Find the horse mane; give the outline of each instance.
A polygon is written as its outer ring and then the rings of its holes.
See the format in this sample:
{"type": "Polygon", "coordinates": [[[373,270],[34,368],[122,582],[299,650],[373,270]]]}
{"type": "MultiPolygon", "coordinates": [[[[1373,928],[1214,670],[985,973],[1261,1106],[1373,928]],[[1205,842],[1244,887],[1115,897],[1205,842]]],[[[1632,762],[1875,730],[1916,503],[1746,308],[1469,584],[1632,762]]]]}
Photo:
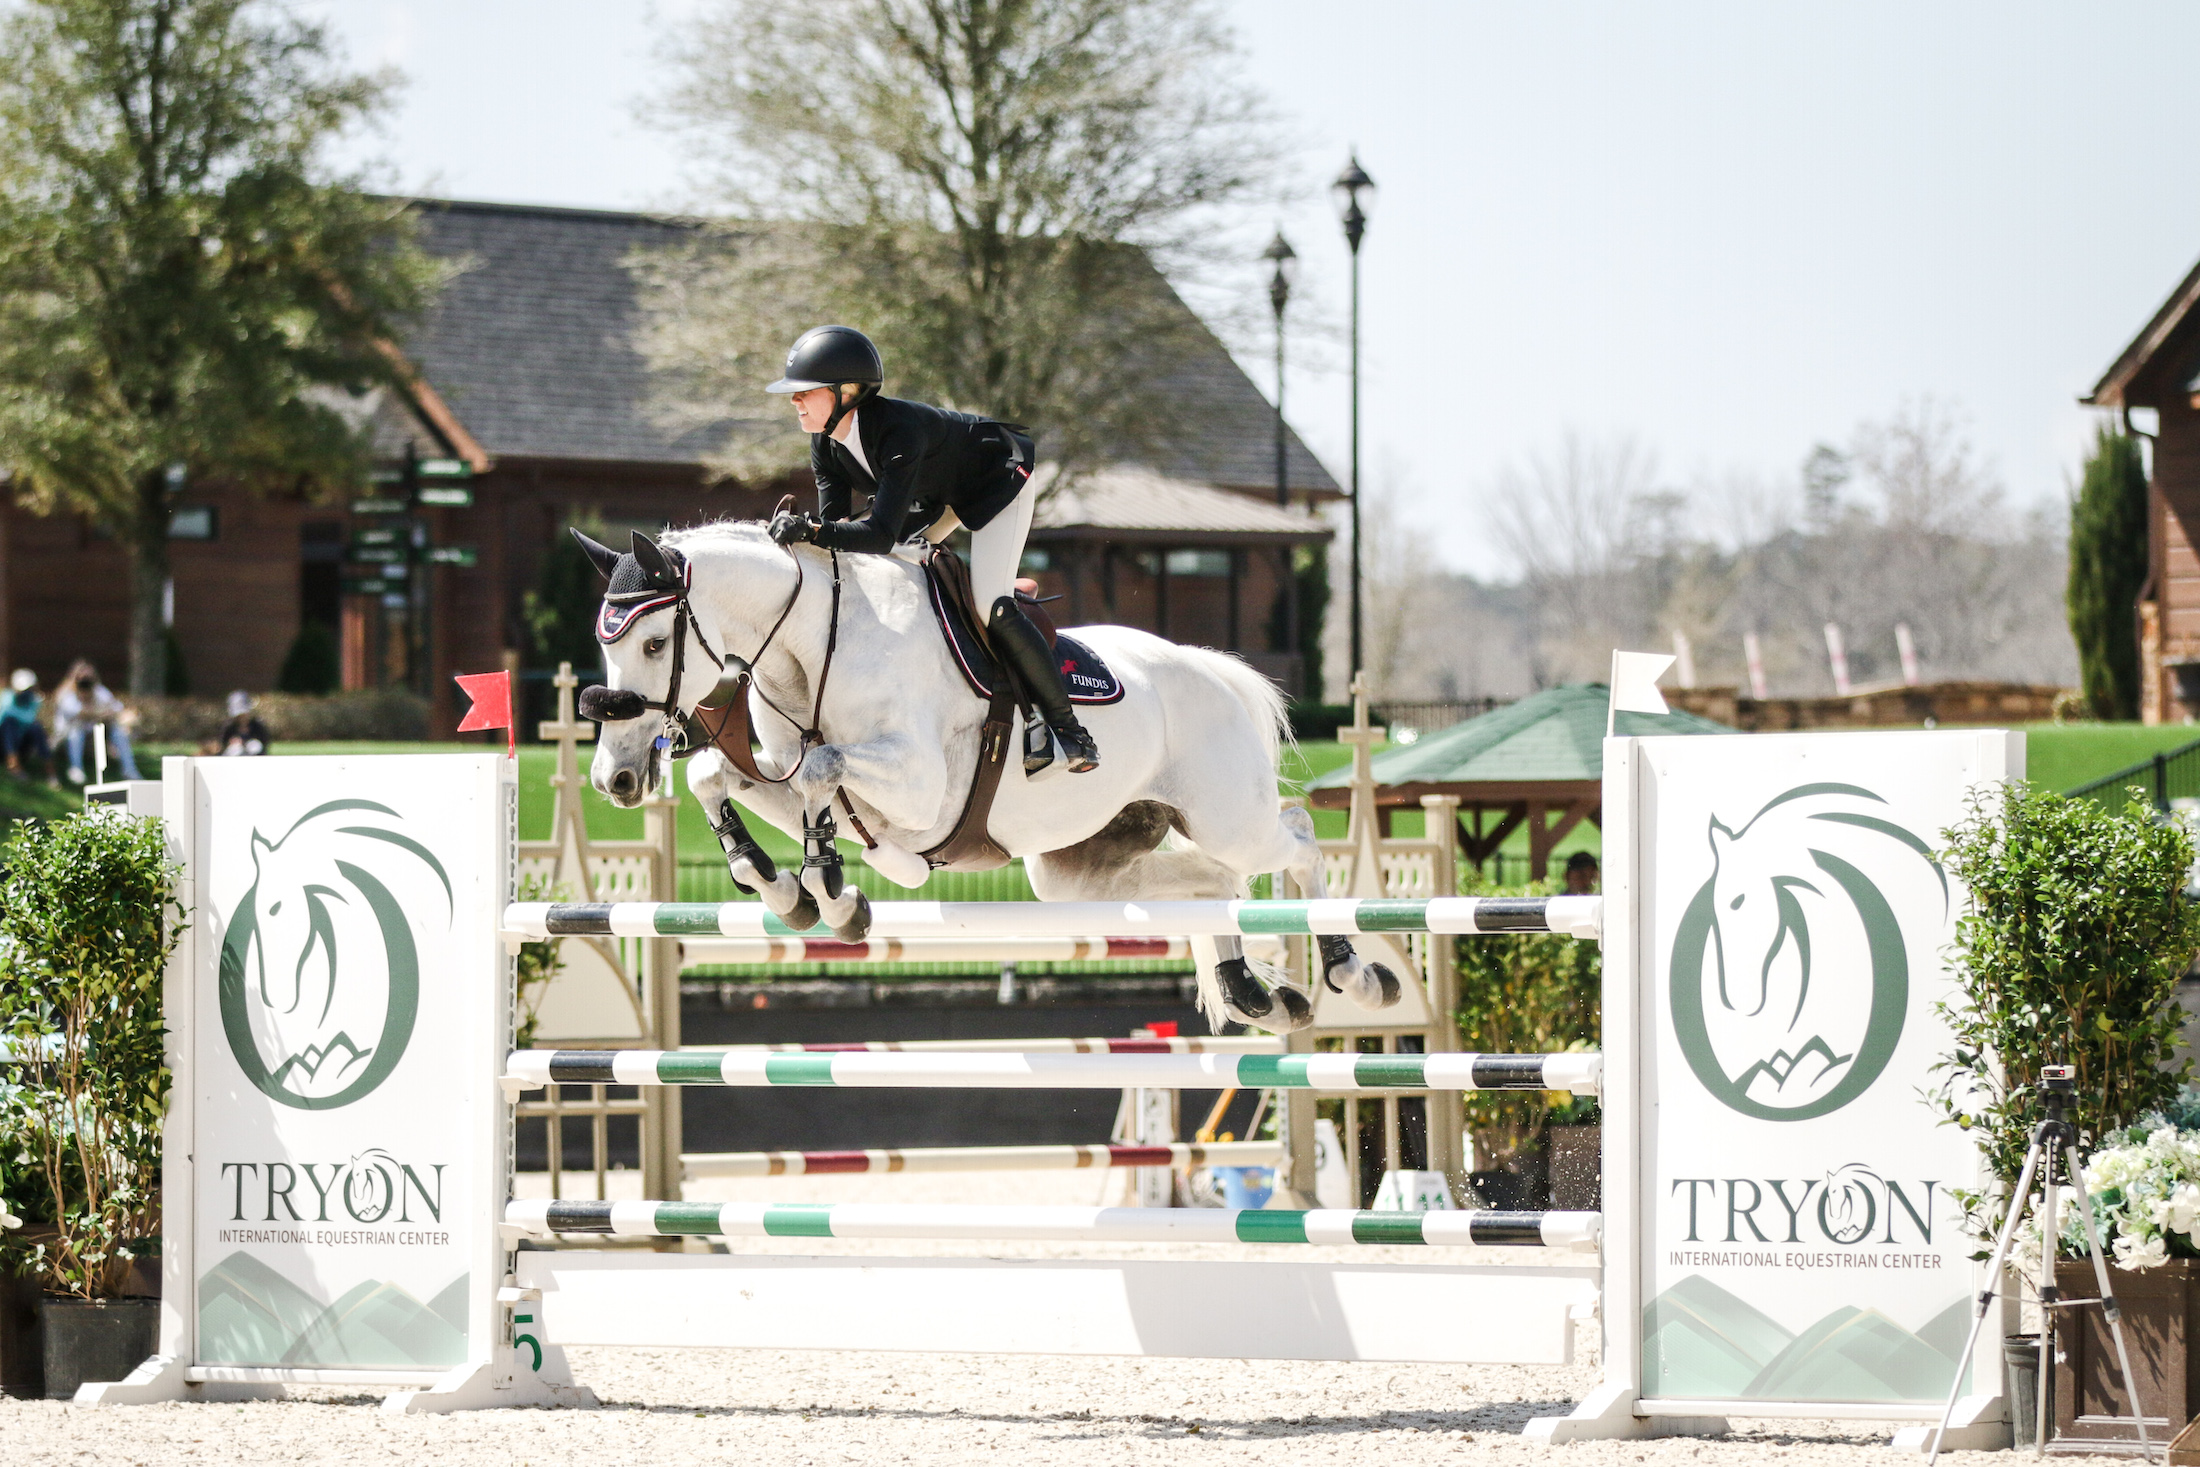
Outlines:
{"type": "Polygon", "coordinates": [[[696,526],[669,531],[660,537],[660,543],[675,548],[731,541],[768,541],[768,522],[761,520],[727,518],[696,526]]]}

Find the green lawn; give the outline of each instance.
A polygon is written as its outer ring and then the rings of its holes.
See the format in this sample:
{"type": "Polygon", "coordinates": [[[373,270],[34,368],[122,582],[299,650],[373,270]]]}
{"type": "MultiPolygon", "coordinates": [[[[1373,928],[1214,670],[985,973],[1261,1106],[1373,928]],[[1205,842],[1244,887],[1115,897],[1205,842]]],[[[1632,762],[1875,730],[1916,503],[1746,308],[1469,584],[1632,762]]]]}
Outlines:
{"type": "Polygon", "coordinates": [[[2189,725],[2144,726],[2136,724],[2027,724],[2027,777],[2033,784],[2063,792],[2164,751],[2200,740],[2200,727],[2189,725]]]}

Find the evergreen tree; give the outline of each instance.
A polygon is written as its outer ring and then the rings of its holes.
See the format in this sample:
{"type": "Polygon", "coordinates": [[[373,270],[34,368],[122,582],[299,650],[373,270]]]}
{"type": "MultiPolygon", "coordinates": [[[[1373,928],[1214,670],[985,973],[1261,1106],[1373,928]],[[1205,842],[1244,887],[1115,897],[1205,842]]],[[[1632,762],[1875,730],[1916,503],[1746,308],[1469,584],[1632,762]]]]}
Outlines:
{"type": "Polygon", "coordinates": [[[341,683],[341,649],[335,631],[322,622],[310,619],[303,622],[283,662],[277,678],[277,692],[298,694],[326,694],[335,691],[341,683]]]}
{"type": "Polygon", "coordinates": [[[2066,606],[2071,633],[2078,649],[2082,694],[2095,717],[2127,721],[2138,716],[2139,670],[2135,604],[2148,570],[2147,485],[2137,439],[2102,426],[2072,507],[2066,606]]]}

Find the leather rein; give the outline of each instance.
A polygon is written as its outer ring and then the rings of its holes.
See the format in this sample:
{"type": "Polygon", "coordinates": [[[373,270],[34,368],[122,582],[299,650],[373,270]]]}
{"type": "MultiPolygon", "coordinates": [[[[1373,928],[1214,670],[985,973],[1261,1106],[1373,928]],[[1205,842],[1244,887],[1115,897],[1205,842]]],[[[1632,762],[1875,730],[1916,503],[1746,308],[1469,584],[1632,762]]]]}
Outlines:
{"type": "MultiPolygon", "coordinates": [[[[797,570],[796,585],[752,657],[745,660],[724,704],[714,706],[698,701],[692,719],[704,736],[704,743],[688,743],[683,720],[668,711],[668,733],[660,741],[674,760],[689,757],[704,747],[716,747],[744,777],[766,785],[784,785],[796,777],[813,749],[826,741],[821,728],[822,706],[836,655],[843,582],[837,550],[827,550],[832,572],[830,609],[826,647],[806,725],[782,708],[765,690],[755,674],[756,665],[775,640],[801,597],[807,575],[803,559],[790,545],[786,549],[797,570]],[[747,696],[752,688],[764,705],[791,725],[799,733],[800,749],[796,762],[781,776],[763,774],[751,748],[747,696]],[[681,722],[677,743],[665,743],[674,722],[681,722]]],[[[709,651],[684,589],[677,595],[683,619],[677,624],[672,679],[665,702],[676,710],[681,667],[679,637],[687,624],[694,621],[698,641],[709,651]]],[[[843,786],[836,793],[852,827],[870,850],[879,845],[860,819],[843,786]]],[[[726,662],[712,654],[722,672],[726,662]]],[[[782,501],[782,509],[792,505],[791,496],[782,501]]]]}

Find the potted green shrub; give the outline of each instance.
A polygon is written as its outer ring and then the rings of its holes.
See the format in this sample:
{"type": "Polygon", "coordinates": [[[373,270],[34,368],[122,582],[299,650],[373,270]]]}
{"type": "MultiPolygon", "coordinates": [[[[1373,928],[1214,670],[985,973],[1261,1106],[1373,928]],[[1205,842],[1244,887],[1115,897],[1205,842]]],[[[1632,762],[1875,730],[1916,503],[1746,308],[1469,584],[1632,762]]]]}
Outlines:
{"type": "MultiPolygon", "coordinates": [[[[1597,1048],[1601,1005],[1601,949],[1562,934],[1524,935],[1501,942],[1470,936],[1455,938],[1459,1002],[1456,1018],[1464,1050],[1483,1053],[1544,1053],[1597,1048]]],[[[1472,1174],[1476,1189],[1487,1205],[1539,1207],[1548,1195],[1565,1197],[1566,1204],[1594,1208],[1600,1159],[1598,1113],[1594,1100],[1564,1101],[1550,1093],[1482,1091],[1464,1096],[1465,1123],[1485,1168],[1472,1174]]],[[[1546,896],[1561,889],[1553,882],[1519,887],[1475,887],[1475,895],[1546,896]]]]}
{"type": "MultiPolygon", "coordinates": [[[[1974,793],[1966,819],[1948,833],[1947,867],[1970,893],[1952,952],[1961,998],[1940,1008],[1955,1040],[1934,1099],[1948,1121],[1978,1133],[1994,1185],[1988,1194],[1963,1194],[1973,1233],[1984,1240],[1998,1221],[2041,1113],[2032,1090],[2042,1065],[2073,1065],[2078,1089],[2071,1111],[2084,1157],[2138,1120],[2174,1101],[2191,1065],[2173,1062],[2183,1016],[2173,994],[2200,947],[2200,907],[2185,895],[2194,853],[2187,830],[2135,802],[2123,811],[2016,784],[1974,793]]],[[[2172,1410],[2185,1407],[2185,1319],[2200,1307],[2200,1259],[2170,1259],[2141,1278],[2119,1266],[2115,1283],[2129,1329],[2146,1342],[2133,1361],[2150,1415],[2177,1382],[2172,1410]]],[[[2061,1351],[2054,1383],[2058,1436],[2120,1441],[2130,1435],[2114,1419],[2123,1393],[2115,1371],[2073,1375],[2074,1347],[2061,1351]]],[[[2090,1262],[2067,1251],[2055,1283],[2069,1294],[2095,1294],[2090,1262]]],[[[2099,1311],[2081,1311],[2058,1322],[2068,1346],[2081,1346],[2099,1311]]]]}
{"type": "Polygon", "coordinates": [[[104,812],[15,827],[0,852],[0,1038],[12,1051],[11,1127],[18,1137],[8,1176],[21,1179],[24,1225],[0,1232],[0,1260],[38,1280],[46,1394],[68,1397],[82,1380],[118,1379],[153,1351],[157,1335],[158,1301],[144,1297],[138,1261],[157,1246],[162,1119],[167,1097],[162,1000],[165,965],[184,925],[160,825],[104,812]]]}

